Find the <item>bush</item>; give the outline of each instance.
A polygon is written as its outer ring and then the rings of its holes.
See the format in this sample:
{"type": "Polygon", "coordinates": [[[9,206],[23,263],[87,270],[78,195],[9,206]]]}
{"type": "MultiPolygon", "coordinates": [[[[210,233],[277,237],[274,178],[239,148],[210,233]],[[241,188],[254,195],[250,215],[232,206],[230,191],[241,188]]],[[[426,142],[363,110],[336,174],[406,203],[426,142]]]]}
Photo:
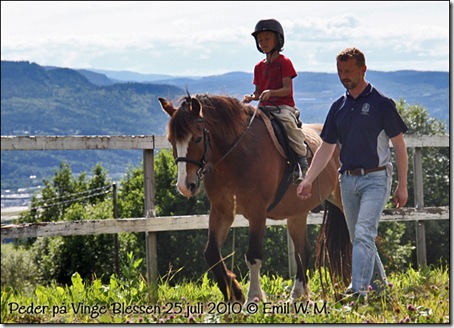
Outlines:
{"type": "Polygon", "coordinates": [[[2,290],[9,286],[16,291],[25,294],[30,292],[34,286],[37,279],[37,268],[34,263],[30,252],[23,247],[17,247],[12,244],[2,244],[1,249],[1,284],[2,290]]]}

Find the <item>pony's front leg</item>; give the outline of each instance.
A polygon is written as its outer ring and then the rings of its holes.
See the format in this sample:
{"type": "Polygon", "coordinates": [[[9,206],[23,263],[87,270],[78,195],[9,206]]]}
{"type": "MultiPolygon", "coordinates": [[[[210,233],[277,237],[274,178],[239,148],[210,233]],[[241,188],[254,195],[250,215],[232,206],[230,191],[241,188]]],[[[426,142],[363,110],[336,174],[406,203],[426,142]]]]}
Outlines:
{"type": "Polygon", "coordinates": [[[256,259],[254,265],[248,261],[246,256],[246,262],[249,269],[250,278],[250,282],[248,292],[248,303],[250,302],[261,301],[266,302],[267,300],[265,292],[261,289],[260,274],[260,269],[262,264],[261,260],[256,259]]]}
{"type": "Polygon", "coordinates": [[[249,219],[249,244],[247,252],[245,257],[247,265],[249,269],[250,281],[248,292],[248,302],[261,301],[266,302],[267,300],[265,292],[261,289],[260,275],[260,271],[262,264],[262,252],[264,232],[266,220],[264,216],[262,220],[253,220],[249,219]]]}
{"type": "Polygon", "coordinates": [[[224,301],[228,302],[233,301],[238,301],[244,304],[244,296],[241,287],[238,282],[234,273],[227,269],[221,254],[220,250],[228,234],[229,229],[233,221],[234,217],[233,215],[220,215],[218,211],[212,208],[210,213],[208,235],[208,241],[204,253],[206,261],[215,276],[219,288],[224,296],[224,301]]]}

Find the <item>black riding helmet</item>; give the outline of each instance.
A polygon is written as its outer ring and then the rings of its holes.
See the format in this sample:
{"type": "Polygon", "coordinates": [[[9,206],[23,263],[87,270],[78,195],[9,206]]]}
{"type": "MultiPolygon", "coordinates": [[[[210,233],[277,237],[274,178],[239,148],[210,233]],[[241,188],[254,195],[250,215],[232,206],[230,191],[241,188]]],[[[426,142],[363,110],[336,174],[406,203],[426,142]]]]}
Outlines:
{"type": "Polygon", "coordinates": [[[265,20],[261,20],[256,24],[255,29],[252,35],[255,39],[256,43],[256,46],[259,51],[263,53],[263,51],[261,50],[257,40],[257,35],[259,32],[266,31],[272,31],[276,33],[277,37],[278,44],[274,50],[273,48],[273,52],[282,50],[284,43],[284,32],[282,26],[277,20],[273,19],[263,19],[265,20]]]}

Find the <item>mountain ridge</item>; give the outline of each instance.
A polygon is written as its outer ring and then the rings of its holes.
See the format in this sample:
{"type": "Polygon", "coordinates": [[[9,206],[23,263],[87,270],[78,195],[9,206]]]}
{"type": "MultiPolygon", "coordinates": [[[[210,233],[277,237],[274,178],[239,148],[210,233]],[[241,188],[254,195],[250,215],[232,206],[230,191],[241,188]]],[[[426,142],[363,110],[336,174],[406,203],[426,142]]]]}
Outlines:
{"type": "MultiPolygon", "coordinates": [[[[396,101],[402,98],[411,105],[421,105],[427,108],[433,117],[444,121],[449,125],[449,72],[429,70],[424,71],[412,70],[400,70],[387,72],[381,71],[367,70],[366,79],[383,93],[396,101]]],[[[187,89],[191,93],[214,93],[227,94],[242,99],[243,94],[250,93],[254,90],[252,73],[238,71],[217,75],[212,75],[201,77],[185,77],[166,75],[165,79],[159,79],[159,75],[128,72],[123,78],[119,71],[103,70],[103,74],[109,78],[114,77],[116,81],[130,81],[138,74],[138,81],[145,83],[160,83],[174,85],[182,89],[187,89]],[[146,82],[146,77],[153,79],[146,82]]],[[[294,94],[296,105],[300,110],[303,116],[309,123],[323,121],[333,101],[342,95],[345,91],[338,79],[337,73],[310,72],[300,71],[294,81],[294,94]]]]}
{"type": "MultiPolygon", "coordinates": [[[[17,62],[1,61],[1,135],[164,135],[168,117],[161,109],[157,97],[163,97],[174,101],[188,92],[192,94],[200,93],[225,94],[240,98],[253,90],[252,73],[237,72],[201,77],[180,77],[164,76],[164,79],[145,82],[134,81],[130,72],[124,77],[117,72],[114,79],[104,73],[83,69],[74,69],[40,65],[26,61],[17,62]],[[117,80],[123,77],[129,81],[117,80]]],[[[89,172],[99,162],[112,174],[124,173],[127,165],[139,165],[143,155],[136,151],[48,151],[44,152],[2,151],[1,170],[2,186],[24,186],[31,176],[38,176],[38,180],[51,176],[61,161],[70,163],[74,173],[89,172]]],[[[431,117],[447,121],[449,117],[449,74],[442,72],[398,71],[394,73],[368,71],[367,76],[373,85],[395,100],[402,98],[411,105],[420,104],[428,109],[431,117]]],[[[335,73],[299,72],[294,82],[294,95],[304,123],[322,123],[332,102],[345,92],[335,73]]],[[[154,77],[163,78],[162,74],[154,77]]]]}

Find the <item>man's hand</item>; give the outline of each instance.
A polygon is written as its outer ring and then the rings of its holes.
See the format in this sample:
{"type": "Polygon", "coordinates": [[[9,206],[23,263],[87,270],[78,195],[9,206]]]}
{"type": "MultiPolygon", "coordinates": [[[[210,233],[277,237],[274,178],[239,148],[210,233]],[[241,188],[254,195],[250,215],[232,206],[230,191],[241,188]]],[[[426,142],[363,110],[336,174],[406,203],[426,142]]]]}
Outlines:
{"type": "Polygon", "coordinates": [[[297,196],[302,199],[305,200],[310,198],[311,196],[311,192],[312,184],[308,181],[304,179],[303,180],[298,186],[297,189],[297,196]]]}
{"type": "Polygon", "coordinates": [[[401,187],[398,185],[395,191],[394,196],[394,203],[397,209],[398,208],[403,207],[406,205],[408,198],[408,192],[407,188],[401,187]]]}

